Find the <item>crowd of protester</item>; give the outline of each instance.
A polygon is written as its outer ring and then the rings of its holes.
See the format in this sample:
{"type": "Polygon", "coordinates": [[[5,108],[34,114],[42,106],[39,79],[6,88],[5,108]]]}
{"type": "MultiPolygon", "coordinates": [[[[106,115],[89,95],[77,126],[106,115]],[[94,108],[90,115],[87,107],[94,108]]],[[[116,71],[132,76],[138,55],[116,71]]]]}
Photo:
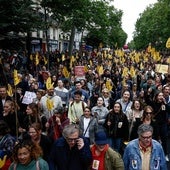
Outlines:
{"type": "MultiPolygon", "coordinates": [[[[145,51],[139,53],[118,51],[118,50],[85,52],[83,56],[76,53],[73,57],[69,57],[66,53],[61,54],[57,52],[49,54],[49,58],[42,54],[32,54],[29,58],[25,52],[21,52],[5,50],[0,50],[0,57],[0,93],[0,165],[3,170],[14,170],[26,169],[59,170],[89,170],[131,169],[130,162],[133,164],[132,169],[138,169],[136,166],[144,167],[146,164],[149,168],[149,164],[144,157],[145,153],[142,156],[143,163],[138,164],[136,158],[131,160],[128,151],[131,146],[126,147],[127,143],[130,143],[138,138],[142,140],[142,135],[152,135],[143,139],[154,139],[154,143],[160,150],[162,161],[169,161],[167,145],[170,121],[170,73],[167,72],[163,73],[156,69],[156,64],[166,64],[167,58],[166,56],[159,60],[154,58],[151,52],[145,51]],[[76,66],[84,66],[84,76],[78,77],[74,69],[76,66]],[[35,96],[31,96],[30,103],[25,103],[26,92],[32,92],[35,96]],[[17,84],[14,75],[14,70],[17,70],[17,84]],[[51,81],[50,86],[46,84],[49,77],[51,77],[51,81]]],[[[156,161],[155,167],[165,168],[165,166],[156,161]]]]}

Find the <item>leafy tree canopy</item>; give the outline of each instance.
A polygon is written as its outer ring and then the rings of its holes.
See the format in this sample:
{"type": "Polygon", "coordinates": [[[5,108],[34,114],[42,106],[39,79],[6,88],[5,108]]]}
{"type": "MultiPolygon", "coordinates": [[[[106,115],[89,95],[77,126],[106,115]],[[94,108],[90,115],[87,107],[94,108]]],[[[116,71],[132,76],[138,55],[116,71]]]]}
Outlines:
{"type": "Polygon", "coordinates": [[[152,6],[147,7],[145,11],[142,13],[137,21],[135,26],[134,41],[135,46],[137,49],[141,49],[144,47],[148,46],[149,43],[152,43],[151,44],[159,49],[165,48],[165,45],[166,41],[170,35],[170,2],[166,0],[158,0],[160,1],[152,6]]]}

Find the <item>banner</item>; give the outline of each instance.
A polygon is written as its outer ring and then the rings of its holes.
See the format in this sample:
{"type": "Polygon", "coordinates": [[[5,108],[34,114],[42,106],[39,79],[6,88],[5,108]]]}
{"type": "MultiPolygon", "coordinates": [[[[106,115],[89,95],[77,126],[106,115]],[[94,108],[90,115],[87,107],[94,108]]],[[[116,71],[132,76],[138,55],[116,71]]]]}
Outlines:
{"type": "Polygon", "coordinates": [[[159,64],[155,64],[155,72],[167,74],[165,73],[168,73],[168,65],[159,64]]]}
{"type": "Polygon", "coordinates": [[[85,79],[85,71],[84,66],[75,66],[74,72],[75,72],[76,79],[78,80],[85,79]]]}

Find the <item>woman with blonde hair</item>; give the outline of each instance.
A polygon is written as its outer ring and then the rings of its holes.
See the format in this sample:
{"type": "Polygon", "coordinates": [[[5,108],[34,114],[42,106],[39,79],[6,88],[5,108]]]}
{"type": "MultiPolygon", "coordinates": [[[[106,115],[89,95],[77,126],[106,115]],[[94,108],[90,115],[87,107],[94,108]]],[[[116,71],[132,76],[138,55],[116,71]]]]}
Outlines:
{"type": "Polygon", "coordinates": [[[10,100],[6,100],[3,107],[3,119],[8,125],[10,129],[10,134],[15,137],[17,136],[17,133],[18,127],[17,127],[19,122],[16,121],[18,121],[17,116],[18,118],[17,111],[15,114],[15,108],[16,106],[14,102],[10,100]]]}
{"type": "Polygon", "coordinates": [[[112,93],[111,95],[112,91],[110,91],[106,88],[105,87],[102,91],[102,96],[104,100],[104,104],[107,109],[110,110],[114,102],[114,99],[112,97],[112,93]]]}

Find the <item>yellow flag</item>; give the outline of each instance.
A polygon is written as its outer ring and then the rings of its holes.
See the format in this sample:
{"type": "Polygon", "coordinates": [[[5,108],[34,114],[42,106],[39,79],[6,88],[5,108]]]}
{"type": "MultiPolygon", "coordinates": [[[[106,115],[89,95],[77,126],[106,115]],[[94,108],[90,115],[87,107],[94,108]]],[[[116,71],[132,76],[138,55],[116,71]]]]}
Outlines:
{"type": "Polygon", "coordinates": [[[106,88],[110,91],[111,91],[113,87],[110,79],[109,78],[106,82],[106,88]]]}
{"type": "Polygon", "coordinates": [[[65,61],[65,56],[66,55],[62,54],[62,61],[65,61]]]}
{"type": "Polygon", "coordinates": [[[147,50],[150,54],[152,48],[150,44],[147,49],[147,50]]]}
{"type": "Polygon", "coordinates": [[[143,70],[144,66],[143,67],[143,62],[141,62],[140,65],[140,70],[143,70]]]}
{"type": "Polygon", "coordinates": [[[166,61],[167,61],[168,64],[170,64],[170,56],[169,56],[166,61]]]}
{"type": "Polygon", "coordinates": [[[33,58],[32,53],[30,56],[30,59],[32,62],[33,58]]]}
{"type": "Polygon", "coordinates": [[[155,51],[154,54],[153,59],[156,61],[160,61],[161,59],[159,52],[155,51]]]}
{"type": "Polygon", "coordinates": [[[126,67],[124,67],[122,75],[122,77],[126,77],[124,76],[128,75],[129,69],[126,67]]]}
{"type": "Polygon", "coordinates": [[[53,84],[55,83],[52,83],[51,77],[48,77],[46,81],[46,87],[48,90],[52,88],[53,88],[53,84]]]}
{"type": "Polygon", "coordinates": [[[115,56],[118,56],[118,50],[115,50],[115,56]]]}
{"type": "Polygon", "coordinates": [[[84,69],[85,73],[89,72],[88,71],[88,66],[86,65],[85,64],[84,69]]]}
{"type": "Polygon", "coordinates": [[[5,157],[4,155],[2,160],[0,157],[0,168],[1,168],[5,165],[7,157],[7,155],[5,155],[5,157]]]}
{"type": "Polygon", "coordinates": [[[170,48],[170,37],[169,37],[166,43],[166,48],[170,48]]]}
{"type": "Polygon", "coordinates": [[[148,55],[144,55],[143,58],[144,61],[147,62],[148,62],[148,55]]]}
{"type": "Polygon", "coordinates": [[[37,51],[35,58],[35,65],[38,65],[39,63],[39,56],[37,51]]]}
{"type": "Polygon", "coordinates": [[[16,69],[14,69],[14,85],[16,86],[20,81],[19,77],[18,79],[18,74],[16,69]]]}
{"type": "Polygon", "coordinates": [[[136,74],[136,72],[133,66],[131,66],[130,70],[130,74],[132,78],[134,78],[136,74]]]}
{"type": "Polygon", "coordinates": [[[48,61],[46,57],[44,55],[43,57],[45,66],[47,64],[48,62],[48,61]]]}
{"type": "Polygon", "coordinates": [[[118,51],[118,55],[119,57],[123,57],[124,55],[124,51],[120,49],[118,51]]]}
{"type": "Polygon", "coordinates": [[[65,78],[69,78],[70,74],[65,65],[62,71],[62,72],[65,77],[65,78]]]}
{"type": "Polygon", "coordinates": [[[91,59],[89,62],[91,67],[93,64],[91,59]]]}
{"type": "Polygon", "coordinates": [[[99,70],[98,71],[99,75],[102,75],[104,71],[103,66],[99,66],[99,70]]]}
{"type": "Polygon", "coordinates": [[[122,55],[121,59],[121,63],[125,63],[125,59],[122,55]]]}
{"type": "Polygon", "coordinates": [[[135,56],[135,62],[138,63],[139,63],[140,59],[139,58],[139,53],[136,53],[135,56]]]}
{"type": "Polygon", "coordinates": [[[47,108],[50,112],[53,108],[55,106],[53,105],[53,101],[48,98],[47,97],[46,104],[47,108]]]}
{"type": "Polygon", "coordinates": [[[155,48],[152,48],[151,51],[151,56],[154,56],[155,50],[156,52],[155,48]]]}
{"type": "Polygon", "coordinates": [[[112,59],[114,57],[110,54],[108,54],[108,59],[112,59]]]}
{"type": "Polygon", "coordinates": [[[8,88],[7,93],[11,98],[13,95],[13,93],[12,88],[10,84],[8,84],[7,86],[8,88]]]}
{"type": "Polygon", "coordinates": [[[73,66],[73,64],[75,60],[74,56],[71,56],[70,61],[70,68],[74,67],[73,66]]]}

